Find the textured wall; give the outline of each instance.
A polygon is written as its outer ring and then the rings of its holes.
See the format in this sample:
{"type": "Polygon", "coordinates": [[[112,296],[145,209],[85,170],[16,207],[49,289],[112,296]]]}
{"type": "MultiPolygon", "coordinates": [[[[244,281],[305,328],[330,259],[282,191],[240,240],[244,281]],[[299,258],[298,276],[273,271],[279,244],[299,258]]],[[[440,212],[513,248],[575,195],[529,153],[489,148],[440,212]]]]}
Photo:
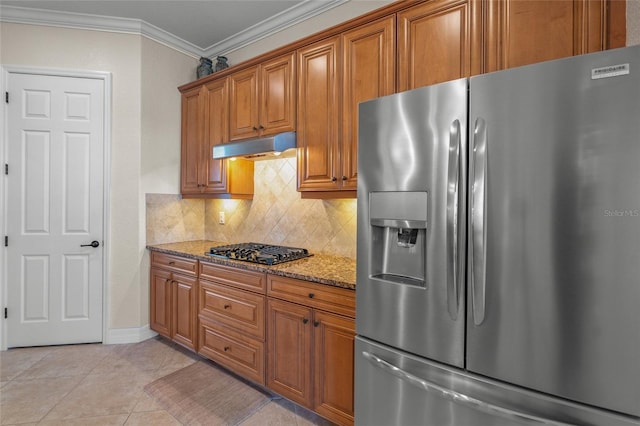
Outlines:
{"type": "Polygon", "coordinates": [[[635,45],[640,44],[640,0],[627,0],[626,8],[627,16],[627,46],[635,45]]]}
{"type": "Polygon", "coordinates": [[[255,162],[255,191],[253,200],[181,200],[179,196],[147,194],[147,243],[152,244],[203,239],[234,243],[239,242],[257,242],[302,247],[316,253],[328,253],[355,258],[356,238],[356,203],[354,199],[342,200],[302,200],[296,189],[296,158],[278,159],[255,162]],[[225,212],[225,225],[219,225],[218,220],[220,211],[225,212]]]}

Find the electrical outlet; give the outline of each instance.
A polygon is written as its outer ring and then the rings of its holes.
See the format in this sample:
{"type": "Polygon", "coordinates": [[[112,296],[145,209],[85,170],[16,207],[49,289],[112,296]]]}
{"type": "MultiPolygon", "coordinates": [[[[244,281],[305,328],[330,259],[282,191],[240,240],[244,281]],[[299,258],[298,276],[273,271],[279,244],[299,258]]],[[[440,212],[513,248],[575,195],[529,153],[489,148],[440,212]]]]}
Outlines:
{"type": "Polygon", "coordinates": [[[225,225],[225,213],[224,211],[220,211],[219,214],[219,224],[225,225]]]}

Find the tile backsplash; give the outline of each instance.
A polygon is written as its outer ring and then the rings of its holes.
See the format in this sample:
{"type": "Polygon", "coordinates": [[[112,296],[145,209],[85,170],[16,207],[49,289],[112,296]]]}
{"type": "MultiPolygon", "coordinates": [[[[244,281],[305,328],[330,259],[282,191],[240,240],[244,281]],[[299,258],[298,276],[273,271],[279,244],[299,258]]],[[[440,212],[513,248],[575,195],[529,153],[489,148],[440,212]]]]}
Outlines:
{"type": "Polygon", "coordinates": [[[226,242],[257,242],[302,247],[317,253],[328,253],[352,258],[356,257],[356,230],[357,216],[355,199],[318,200],[302,199],[296,189],[296,158],[283,158],[279,159],[257,161],[255,165],[254,182],[255,187],[253,200],[205,200],[183,199],[178,195],[147,194],[146,200],[147,210],[147,244],[157,244],[171,242],[204,239],[226,242]],[[218,223],[220,211],[225,213],[225,225],[218,223]]]}

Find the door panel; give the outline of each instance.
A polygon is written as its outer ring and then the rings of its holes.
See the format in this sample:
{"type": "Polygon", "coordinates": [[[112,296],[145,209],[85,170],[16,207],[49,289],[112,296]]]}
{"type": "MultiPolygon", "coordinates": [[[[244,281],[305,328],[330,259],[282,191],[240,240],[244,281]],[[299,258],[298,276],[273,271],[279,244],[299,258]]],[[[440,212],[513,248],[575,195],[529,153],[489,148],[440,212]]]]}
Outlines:
{"type": "Polygon", "coordinates": [[[359,146],[358,211],[356,325],[358,334],[413,353],[453,365],[462,367],[464,362],[464,228],[466,160],[466,78],[361,103],[359,140],[367,142],[359,146]],[[415,231],[414,241],[403,243],[401,237],[415,231]]]}
{"type": "Polygon", "coordinates": [[[308,407],[312,406],[312,374],[311,370],[312,330],[312,310],[303,306],[287,302],[269,299],[267,303],[268,328],[267,335],[268,348],[267,385],[271,389],[291,400],[308,407]]]}
{"type": "MultiPolygon", "coordinates": [[[[470,182],[479,175],[479,163],[472,150],[486,152],[485,216],[471,221],[470,238],[485,222],[484,268],[470,269],[471,288],[468,317],[467,366],[472,371],[537,390],[616,411],[640,416],[640,371],[636,366],[640,355],[640,287],[637,280],[640,275],[640,169],[636,166],[640,153],[638,138],[640,131],[640,84],[633,70],[640,68],[640,47],[566,59],[471,78],[470,127],[483,120],[486,132],[477,127],[470,148],[470,182]],[[592,69],[630,63],[631,74],[592,79],[592,69]]],[[[477,262],[479,242],[469,239],[470,259],[477,262]]],[[[470,211],[480,210],[479,204],[470,200],[470,211]]]]}
{"type": "Polygon", "coordinates": [[[361,426],[414,425],[437,426],[491,426],[578,425],[637,426],[637,419],[619,415],[513,386],[443,365],[357,336],[355,340],[356,389],[355,396],[355,424],[361,426]]]}
{"type": "Polygon", "coordinates": [[[102,342],[103,214],[104,108],[104,80],[98,79],[9,73],[7,86],[11,96],[7,111],[8,119],[7,233],[9,240],[7,251],[8,302],[8,347],[93,342],[102,342]],[[94,240],[101,244],[97,247],[80,247],[94,240]]]}
{"type": "Polygon", "coordinates": [[[299,146],[298,161],[298,190],[334,190],[338,188],[336,172],[338,168],[339,104],[338,77],[337,73],[340,48],[340,39],[336,37],[299,49],[297,54],[298,78],[298,108],[297,137],[299,146]]]}
{"type": "Polygon", "coordinates": [[[343,104],[342,115],[342,138],[340,142],[341,189],[357,189],[358,115],[358,104],[363,101],[389,95],[395,92],[395,45],[394,41],[396,16],[391,16],[357,28],[342,34],[341,39],[343,54],[342,100],[343,104]]]}

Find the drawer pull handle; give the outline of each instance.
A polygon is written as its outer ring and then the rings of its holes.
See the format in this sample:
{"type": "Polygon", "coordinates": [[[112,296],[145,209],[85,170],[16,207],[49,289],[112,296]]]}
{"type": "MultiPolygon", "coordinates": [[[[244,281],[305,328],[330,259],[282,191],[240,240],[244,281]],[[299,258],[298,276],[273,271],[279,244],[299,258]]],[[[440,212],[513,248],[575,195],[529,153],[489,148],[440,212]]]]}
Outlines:
{"type": "Polygon", "coordinates": [[[313,293],[309,293],[308,296],[310,298],[314,298],[315,294],[313,293]]]}
{"type": "Polygon", "coordinates": [[[314,321],[314,327],[318,327],[320,323],[319,321],[314,321]]]}
{"type": "Polygon", "coordinates": [[[168,265],[175,265],[175,261],[170,261],[169,260],[168,265]]]}
{"type": "Polygon", "coordinates": [[[225,346],[224,349],[225,353],[226,352],[231,350],[231,347],[229,346],[225,346]]]}
{"type": "Polygon", "coordinates": [[[227,304],[225,304],[224,307],[225,310],[231,308],[231,305],[227,304]]]}
{"type": "Polygon", "coordinates": [[[302,322],[304,323],[302,324],[307,324],[308,323],[308,319],[306,318],[304,318],[302,322]]]}

